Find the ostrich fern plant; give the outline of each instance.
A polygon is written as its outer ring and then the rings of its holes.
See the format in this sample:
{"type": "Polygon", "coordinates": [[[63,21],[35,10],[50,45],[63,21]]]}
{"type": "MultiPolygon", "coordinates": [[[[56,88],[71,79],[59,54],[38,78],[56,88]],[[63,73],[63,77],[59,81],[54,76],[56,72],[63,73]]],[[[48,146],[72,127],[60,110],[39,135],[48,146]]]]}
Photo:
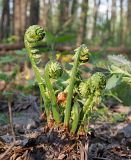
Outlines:
{"type": "Polygon", "coordinates": [[[87,121],[89,122],[93,108],[99,101],[106,84],[106,78],[104,74],[99,72],[95,73],[86,80],[84,80],[81,76],[80,66],[85,63],[89,60],[89,53],[88,49],[84,44],[74,50],[75,53],[73,58],[74,62],[71,70],[64,70],[62,66],[58,61],[54,59],[49,61],[46,65],[44,69],[44,77],[40,72],[39,63],[41,60],[39,47],[42,41],[46,37],[46,33],[43,28],[37,25],[33,25],[26,30],[24,42],[25,40],[25,46],[27,50],[36,78],[38,84],[40,89],[41,94],[43,98],[45,110],[47,119],[48,126],[53,117],[54,124],[60,125],[58,124],[62,123],[64,128],[74,134],[76,133],[80,134],[83,130],[85,133],[85,125],[87,121]],[[63,73],[68,74],[68,78],[65,82],[61,77],[63,73]],[[60,78],[62,82],[61,85],[63,85],[60,90],[56,85],[60,78]]]}

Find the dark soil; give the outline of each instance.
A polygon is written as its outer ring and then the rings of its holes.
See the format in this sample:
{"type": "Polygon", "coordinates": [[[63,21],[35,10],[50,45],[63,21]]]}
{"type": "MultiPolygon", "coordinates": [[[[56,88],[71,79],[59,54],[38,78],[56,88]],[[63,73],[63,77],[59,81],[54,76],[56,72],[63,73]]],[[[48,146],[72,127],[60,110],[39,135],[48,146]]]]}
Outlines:
{"type": "MultiPolygon", "coordinates": [[[[37,99],[33,98],[33,101],[28,97],[30,99],[19,102],[19,103],[19,107],[16,107],[18,104],[12,105],[12,110],[14,110],[13,119],[16,140],[14,145],[13,142],[13,138],[10,127],[9,123],[3,124],[0,125],[0,154],[1,160],[131,160],[131,126],[130,122],[126,120],[120,123],[112,124],[105,122],[105,123],[97,121],[93,124],[90,125],[91,131],[86,136],[80,137],[75,135],[71,135],[67,132],[65,132],[61,126],[52,128],[47,128],[46,123],[39,120],[39,112],[37,104],[37,99]]],[[[3,112],[1,108],[1,114],[4,112],[7,116],[8,107],[6,107],[6,103],[4,103],[4,107],[3,112]]]]}

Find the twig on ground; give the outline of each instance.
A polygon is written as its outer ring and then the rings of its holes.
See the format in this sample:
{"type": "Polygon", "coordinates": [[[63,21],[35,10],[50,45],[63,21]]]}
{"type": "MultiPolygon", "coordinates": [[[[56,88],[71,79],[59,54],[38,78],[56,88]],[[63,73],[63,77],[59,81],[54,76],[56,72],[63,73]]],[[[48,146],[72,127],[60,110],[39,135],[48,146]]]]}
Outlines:
{"type": "Polygon", "coordinates": [[[87,160],[88,158],[88,150],[89,144],[89,140],[86,141],[88,142],[86,142],[84,147],[81,141],[80,155],[81,153],[81,160],[87,160]]]}
{"type": "Polygon", "coordinates": [[[15,136],[15,133],[13,127],[13,123],[12,112],[11,105],[11,101],[8,101],[8,105],[9,113],[10,125],[13,138],[13,139],[14,144],[16,140],[15,136]]]}
{"type": "Polygon", "coordinates": [[[0,160],[4,160],[3,159],[14,146],[15,144],[15,142],[13,142],[11,146],[0,156],[0,160]]]}
{"type": "Polygon", "coordinates": [[[89,159],[88,158],[88,151],[89,145],[89,141],[88,139],[85,145],[85,160],[89,159]]]}

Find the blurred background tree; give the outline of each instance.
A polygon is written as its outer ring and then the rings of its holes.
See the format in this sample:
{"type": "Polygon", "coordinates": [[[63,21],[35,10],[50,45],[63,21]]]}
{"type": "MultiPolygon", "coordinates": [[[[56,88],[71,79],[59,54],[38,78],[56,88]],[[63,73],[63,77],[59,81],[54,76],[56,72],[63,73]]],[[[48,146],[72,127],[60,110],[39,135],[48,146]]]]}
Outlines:
{"type": "Polygon", "coordinates": [[[34,24],[39,24],[44,27],[57,36],[57,35],[61,33],[65,35],[74,35],[72,40],[72,44],[77,45],[84,43],[102,46],[119,46],[130,47],[131,33],[131,0],[72,0],[0,0],[0,41],[3,42],[3,40],[8,38],[13,35],[17,36],[17,41],[22,42],[24,33],[27,27],[34,24]]]}

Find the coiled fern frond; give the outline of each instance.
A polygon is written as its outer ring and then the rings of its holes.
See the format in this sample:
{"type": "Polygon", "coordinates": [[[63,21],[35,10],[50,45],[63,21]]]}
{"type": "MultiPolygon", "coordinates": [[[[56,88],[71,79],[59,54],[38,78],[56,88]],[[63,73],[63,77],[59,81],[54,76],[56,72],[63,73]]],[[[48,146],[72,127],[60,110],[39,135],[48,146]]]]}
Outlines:
{"type": "Polygon", "coordinates": [[[91,84],[91,91],[93,94],[96,90],[97,91],[101,93],[101,91],[105,88],[106,84],[106,78],[104,74],[100,72],[97,72],[91,76],[91,81],[90,79],[91,83],[90,86],[91,84]]]}
{"type": "Polygon", "coordinates": [[[57,78],[61,77],[62,73],[63,73],[63,69],[61,65],[58,61],[54,60],[50,60],[46,65],[46,69],[47,68],[49,73],[49,77],[53,79],[57,79],[57,78]]]}
{"type": "Polygon", "coordinates": [[[41,43],[45,36],[45,32],[43,28],[37,25],[32,25],[34,26],[31,26],[26,30],[24,39],[25,45],[27,49],[27,50],[31,50],[29,51],[28,52],[30,58],[33,59],[34,59],[34,60],[37,65],[41,62],[41,58],[40,49],[39,47],[41,43]]]}
{"type": "Polygon", "coordinates": [[[91,93],[90,79],[89,79],[85,81],[80,83],[79,87],[79,91],[81,95],[83,98],[87,98],[91,93]]]}
{"type": "Polygon", "coordinates": [[[43,28],[37,25],[32,25],[34,26],[30,26],[26,31],[25,34],[25,45],[28,45],[26,46],[32,48],[32,47],[37,45],[37,43],[41,41],[41,39],[42,41],[45,36],[45,32],[43,28]]]}

